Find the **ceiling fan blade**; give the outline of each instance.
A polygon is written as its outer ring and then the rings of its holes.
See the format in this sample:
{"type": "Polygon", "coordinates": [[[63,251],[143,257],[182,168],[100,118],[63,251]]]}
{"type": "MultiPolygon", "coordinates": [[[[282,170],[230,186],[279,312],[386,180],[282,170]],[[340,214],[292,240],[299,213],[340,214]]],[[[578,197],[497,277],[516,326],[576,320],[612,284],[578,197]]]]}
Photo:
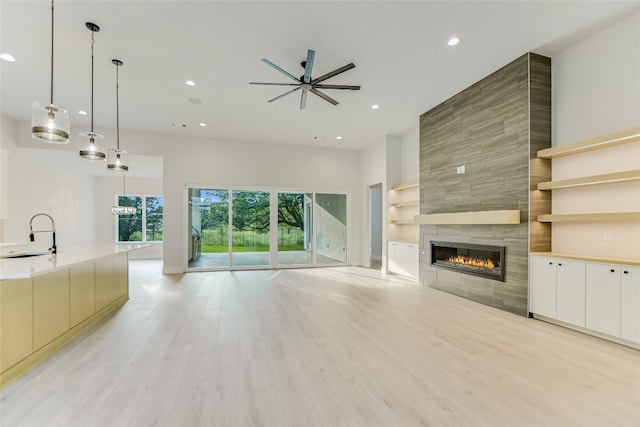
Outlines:
{"type": "Polygon", "coordinates": [[[284,86],[299,86],[300,84],[299,82],[298,84],[292,83],[278,83],[258,82],[249,82],[249,84],[254,85],[265,85],[284,86]]]}
{"type": "Polygon", "coordinates": [[[352,63],[346,65],[328,73],[320,77],[315,79],[310,82],[313,86],[314,85],[343,72],[344,72],[353,68],[356,66],[352,63]]]}
{"type": "Polygon", "coordinates": [[[361,86],[357,85],[342,85],[322,84],[318,84],[313,86],[316,88],[327,89],[343,89],[356,90],[360,90],[361,86]]]}
{"type": "Polygon", "coordinates": [[[335,105],[339,104],[338,103],[338,101],[319,91],[313,88],[310,89],[310,91],[320,97],[332,104],[335,105]]]}
{"type": "Polygon", "coordinates": [[[300,105],[300,109],[305,109],[308,91],[310,89],[304,88],[303,88],[302,92],[300,105]]]}
{"type": "Polygon", "coordinates": [[[305,71],[303,79],[305,83],[310,83],[311,79],[311,75],[313,64],[315,53],[315,51],[309,49],[307,53],[307,58],[305,62],[305,71]]]}
{"type": "Polygon", "coordinates": [[[299,86],[289,91],[288,91],[280,95],[269,100],[268,101],[268,102],[272,102],[290,94],[296,91],[301,89],[301,86],[299,86]]]}
{"type": "Polygon", "coordinates": [[[261,61],[273,68],[290,78],[298,82],[299,82],[299,79],[270,61],[268,59],[264,58],[261,61]]]}

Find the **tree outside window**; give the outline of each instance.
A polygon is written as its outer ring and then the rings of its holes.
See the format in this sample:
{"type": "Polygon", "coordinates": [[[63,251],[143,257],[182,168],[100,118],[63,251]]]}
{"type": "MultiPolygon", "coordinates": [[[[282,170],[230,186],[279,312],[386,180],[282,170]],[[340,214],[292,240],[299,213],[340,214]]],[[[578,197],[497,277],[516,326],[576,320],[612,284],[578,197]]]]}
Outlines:
{"type": "Polygon", "coordinates": [[[136,207],[136,213],[132,215],[117,215],[116,224],[117,229],[116,234],[117,242],[155,242],[163,240],[163,197],[155,196],[118,196],[118,204],[121,206],[132,206],[136,207]]]}

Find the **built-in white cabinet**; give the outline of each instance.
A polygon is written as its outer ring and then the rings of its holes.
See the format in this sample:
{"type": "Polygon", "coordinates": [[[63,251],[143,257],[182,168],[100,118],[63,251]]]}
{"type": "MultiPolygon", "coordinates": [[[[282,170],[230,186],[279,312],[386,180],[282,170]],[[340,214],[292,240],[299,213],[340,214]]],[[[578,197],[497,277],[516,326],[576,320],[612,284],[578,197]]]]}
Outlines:
{"type": "Polygon", "coordinates": [[[591,331],[640,344],[640,268],[621,264],[610,264],[561,258],[538,256],[530,256],[530,313],[580,328],[587,332],[591,331]]]}
{"type": "Polygon", "coordinates": [[[556,306],[557,302],[556,291],[556,280],[557,260],[549,258],[539,257],[531,257],[531,271],[530,300],[530,312],[554,319],[556,318],[556,306]]]}
{"type": "Polygon", "coordinates": [[[586,296],[585,289],[585,262],[565,260],[560,259],[557,265],[557,319],[564,322],[581,327],[585,327],[585,300],[586,296]]]}
{"type": "Polygon", "coordinates": [[[531,312],[581,327],[585,326],[585,262],[553,258],[537,257],[532,257],[531,312]]]}
{"type": "Polygon", "coordinates": [[[634,267],[622,266],[621,271],[621,338],[640,343],[640,268],[634,267]]]}
{"type": "Polygon", "coordinates": [[[618,337],[620,336],[621,314],[621,301],[620,270],[622,268],[618,265],[612,265],[589,263],[587,266],[586,289],[587,298],[586,301],[586,327],[592,330],[618,337]]]}
{"type": "Polygon", "coordinates": [[[395,273],[404,276],[418,280],[419,260],[418,244],[398,241],[389,241],[387,255],[388,253],[388,266],[389,272],[395,273]]]}

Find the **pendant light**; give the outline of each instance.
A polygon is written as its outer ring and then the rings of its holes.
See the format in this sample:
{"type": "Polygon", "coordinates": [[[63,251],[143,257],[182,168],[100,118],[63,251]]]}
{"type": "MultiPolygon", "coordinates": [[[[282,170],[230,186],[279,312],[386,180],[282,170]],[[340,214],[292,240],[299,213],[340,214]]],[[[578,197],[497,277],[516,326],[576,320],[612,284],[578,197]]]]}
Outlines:
{"type": "MultiPolygon", "coordinates": [[[[112,214],[117,215],[133,215],[137,213],[137,210],[135,206],[120,206],[119,199],[118,197],[118,203],[112,207],[112,214]]],[[[126,174],[122,172],[123,178],[123,197],[126,197],[126,174]]]]}
{"type": "Polygon", "coordinates": [[[50,103],[46,105],[41,104],[37,101],[32,104],[32,136],[34,139],[53,144],[65,144],[69,142],[69,135],[70,127],[68,111],[63,107],[55,105],[53,99],[53,83],[54,61],[54,1],[51,0],[51,60],[50,103]]]}
{"type": "Polygon", "coordinates": [[[118,172],[128,172],[128,152],[120,149],[119,138],[119,73],[119,67],[123,65],[122,61],[113,58],[112,62],[116,67],[116,131],[117,149],[108,149],[107,168],[110,170],[118,172]]]}
{"type": "Polygon", "coordinates": [[[86,26],[91,32],[91,130],[88,132],[84,132],[80,133],[81,139],[79,152],[80,158],[91,160],[105,160],[106,156],[101,142],[99,142],[103,137],[103,135],[94,132],[94,48],[95,41],[94,38],[94,34],[100,30],[99,26],[87,21],[86,26]]]}

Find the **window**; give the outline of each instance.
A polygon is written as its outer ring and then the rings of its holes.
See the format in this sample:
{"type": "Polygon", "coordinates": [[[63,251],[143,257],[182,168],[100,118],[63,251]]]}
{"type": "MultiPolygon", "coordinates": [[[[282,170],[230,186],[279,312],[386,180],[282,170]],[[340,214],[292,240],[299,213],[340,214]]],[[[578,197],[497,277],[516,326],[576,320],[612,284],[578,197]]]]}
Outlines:
{"type": "Polygon", "coordinates": [[[116,215],[116,242],[158,242],[163,241],[163,197],[159,196],[117,196],[119,206],[136,206],[136,213],[131,215],[116,215]]]}

